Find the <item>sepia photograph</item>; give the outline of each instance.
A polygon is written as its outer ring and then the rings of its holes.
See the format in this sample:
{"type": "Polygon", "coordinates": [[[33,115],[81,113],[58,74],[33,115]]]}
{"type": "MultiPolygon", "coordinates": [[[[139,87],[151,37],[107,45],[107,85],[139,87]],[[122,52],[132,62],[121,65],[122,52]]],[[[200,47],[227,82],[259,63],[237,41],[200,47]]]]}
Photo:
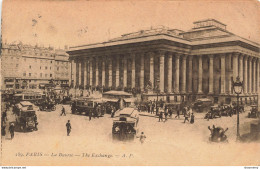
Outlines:
{"type": "Polygon", "coordinates": [[[260,3],[256,0],[222,0],[171,1],[153,0],[104,1],[30,0],[3,0],[1,15],[1,140],[0,166],[7,166],[260,166],[260,9],[260,3]]]}

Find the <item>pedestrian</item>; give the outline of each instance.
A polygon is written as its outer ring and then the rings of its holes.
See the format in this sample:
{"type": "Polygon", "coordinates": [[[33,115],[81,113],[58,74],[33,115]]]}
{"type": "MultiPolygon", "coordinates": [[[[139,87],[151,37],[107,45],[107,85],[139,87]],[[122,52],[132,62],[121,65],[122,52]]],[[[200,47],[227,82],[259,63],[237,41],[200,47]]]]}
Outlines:
{"type": "Polygon", "coordinates": [[[190,114],[189,112],[185,111],[184,118],[185,116],[184,123],[187,121],[189,122],[189,118],[190,114]]]}
{"type": "Polygon", "coordinates": [[[89,116],[89,121],[91,121],[92,115],[92,111],[90,109],[89,116]]]}
{"type": "Polygon", "coordinates": [[[6,123],[7,119],[7,110],[5,110],[2,115],[2,122],[5,123],[6,123]]]}
{"type": "Polygon", "coordinates": [[[148,113],[150,113],[150,104],[147,105],[148,113]]]}
{"type": "Polygon", "coordinates": [[[60,116],[62,116],[64,114],[65,117],[66,115],[64,106],[62,106],[62,112],[60,116]]]}
{"type": "Polygon", "coordinates": [[[153,101],[151,108],[151,114],[154,114],[155,103],[153,101]]]}
{"type": "Polygon", "coordinates": [[[180,110],[178,106],[177,111],[177,116],[176,114],[175,119],[176,117],[180,118],[180,110]]]}
{"type": "Polygon", "coordinates": [[[115,114],[115,107],[112,107],[111,116],[111,118],[113,118],[115,114]]]}
{"type": "Polygon", "coordinates": [[[162,121],[163,121],[163,113],[160,109],[159,118],[159,122],[162,121]]]}
{"type": "Polygon", "coordinates": [[[140,139],[141,144],[143,144],[146,138],[146,135],[145,137],[144,132],[141,132],[140,139]]]}
{"type": "Polygon", "coordinates": [[[168,121],[167,120],[168,113],[168,109],[165,109],[165,114],[164,112],[165,117],[165,121],[164,122],[168,121]]]}
{"type": "Polygon", "coordinates": [[[66,124],[67,132],[67,136],[69,136],[72,128],[71,127],[70,120],[68,120],[68,122],[66,124]]]}
{"type": "Polygon", "coordinates": [[[11,137],[11,141],[14,137],[14,124],[12,122],[11,125],[9,126],[9,130],[11,137]]]}
{"type": "Polygon", "coordinates": [[[193,124],[194,123],[194,119],[195,117],[193,113],[191,115],[190,123],[193,124]]]}
{"type": "Polygon", "coordinates": [[[38,129],[37,125],[38,126],[37,116],[36,113],[34,117],[35,128],[36,132],[38,129]]]}
{"type": "Polygon", "coordinates": [[[1,135],[4,136],[6,135],[6,129],[5,131],[6,126],[2,124],[1,131],[1,135]]]}
{"type": "Polygon", "coordinates": [[[170,108],[168,109],[169,117],[172,118],[172,112],[173,114],[172,109],[173,108],[170,108]]]}

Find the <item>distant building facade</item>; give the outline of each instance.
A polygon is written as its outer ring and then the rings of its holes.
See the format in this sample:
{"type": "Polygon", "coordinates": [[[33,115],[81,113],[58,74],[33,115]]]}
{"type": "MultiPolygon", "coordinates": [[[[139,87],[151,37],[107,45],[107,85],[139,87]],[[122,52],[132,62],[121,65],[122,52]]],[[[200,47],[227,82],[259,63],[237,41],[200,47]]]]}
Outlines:
{"type": "Polygon", "coordinates": [[[21,43],[17,44],[9,44],[6,43],[2,44],[1,59],[2,59],[1,66],[2,90],[21,89],[40,89],[42,88],[52,80],[57,84],[68,85],[70,76],[70,63],[68,59],[68,55],[65,50],[57,49],[36,46],[26,45],[21,43]]]}
{"type": "Polygon", "coordinates": [[[259,86],[260,48],[259,44],[237,36],[226,30],[226,25],[213,19],[194,22],[194,28],[188,31],[184,31],[162,27],[126,34],[118,38],[102,43],[71,47],[68,53],[72,62],[72,80],[74,87],[98,86],[111,87],[112,89],[137,88],[144,92],[148,83],[153,89],[158,88],[161,94],[173,101],[183,101],[194,100],[201,97],[207,97],[211,99],[216,103],[229,103],[236,98],[232,87],[232,82],[238,75],[244,83],[244,89],[241,100],[242,102],[251,103],[257,101],[257,96],[260,91],[259,86]]]}

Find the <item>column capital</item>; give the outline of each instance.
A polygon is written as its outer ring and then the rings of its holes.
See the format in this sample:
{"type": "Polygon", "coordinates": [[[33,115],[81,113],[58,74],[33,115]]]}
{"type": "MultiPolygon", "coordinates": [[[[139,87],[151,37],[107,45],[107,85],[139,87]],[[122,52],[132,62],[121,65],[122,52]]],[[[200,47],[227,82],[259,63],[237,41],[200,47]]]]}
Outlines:
{"type": "Polygon", "coordinates": [[[166,53],[167,52],[163,50],[159,50],[155,53],[158,53],[161,57],[161,55],[165,55],[166,53]]]}
{"type": "Polygon", "coordinates": [[[174,57],[179,59],[182,54],[178,53],[174,53],[174,57]]]}
{"type": "Polygon", "coordinates": [[[220,53],[219,56],[223,58],[224,57],[226,57],[226,53],[220,53]]]}
{"type": "Polygon", "coordinates": [[[207,56],[211,59],[214,59],[214,54],[210,54],[207,56]]]}
{"type": "Polygon", "coordinates": [[[155,52],[154,51],[150,51],[146,53],[150,56],[154,56],[155,54],[155,52]]]}
{"type": "Polygon", "coordinates": [[[188,55],[184,54],[182,56],[183,61],[184,60],[186,60],[188,55]]]}
{"type": "Polygon", "coordinates": [[[233,57],[237,57],[241,54],[237,52],[233,53],[232,54],[233,57]]]}
{"type": "Polygon", "coordinates": [[[248,60],[251,61],[253,60],[253,57],[252,56],[248,56],[248,60]]]}

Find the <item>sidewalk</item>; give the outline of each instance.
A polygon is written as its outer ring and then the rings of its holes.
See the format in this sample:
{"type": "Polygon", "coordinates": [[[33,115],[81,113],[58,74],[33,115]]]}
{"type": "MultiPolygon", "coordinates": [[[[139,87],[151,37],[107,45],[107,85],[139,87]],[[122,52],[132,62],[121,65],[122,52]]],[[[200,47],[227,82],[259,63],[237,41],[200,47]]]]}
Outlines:
{"type": "Polygon", "coordinates": [[[146,112],[139,112],[140,117],[141,116],[145,116],[154,117],[159,117],[157,116],[156,115],[155,113],[153,114],[146,112]]]}

